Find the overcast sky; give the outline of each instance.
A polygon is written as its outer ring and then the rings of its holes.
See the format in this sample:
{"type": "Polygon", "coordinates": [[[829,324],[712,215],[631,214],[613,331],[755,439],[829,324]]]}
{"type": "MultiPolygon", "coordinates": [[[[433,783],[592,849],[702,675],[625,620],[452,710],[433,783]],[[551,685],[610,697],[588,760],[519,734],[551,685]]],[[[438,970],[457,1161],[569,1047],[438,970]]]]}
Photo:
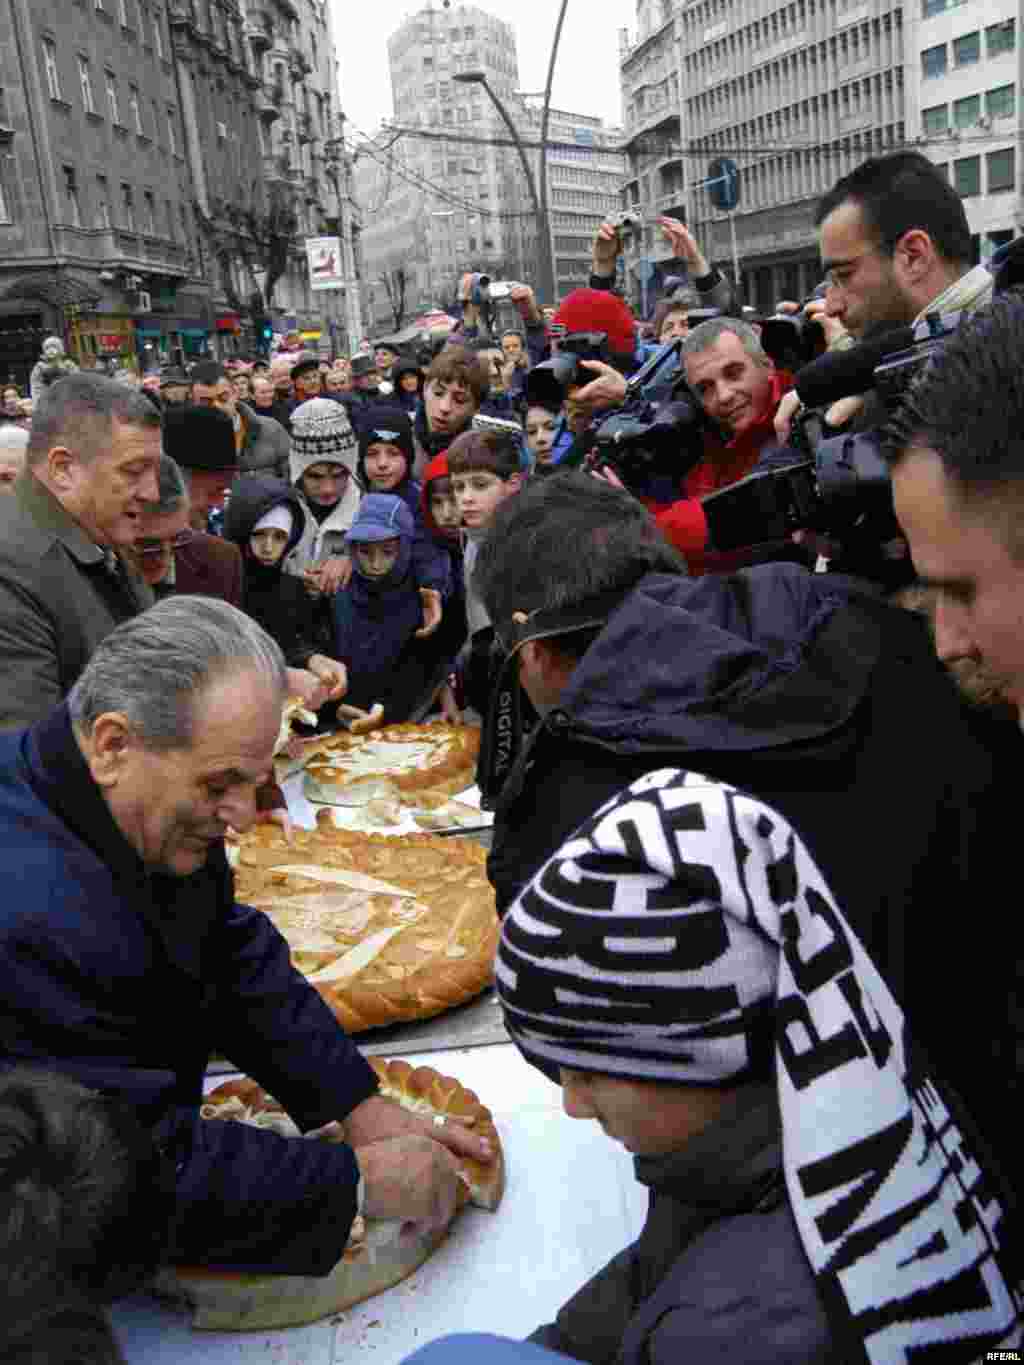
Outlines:
{"type": "MultiPolygon", "coordinates": [[[[552,102],[556,108],[600,117],[615,126],[621,122],[618,64],[618,30],[623,27],[635,28],[635,0],[569,0],[556,68],[552,102]]],[[[340,65],[341,106],[354,128],[370,134],[393,112],[386,44],[387,40],[405,18],[427,7],[425,0],[330,0],[340,65]]],[[[478,0],[478,6],[515,26],[521,88],[528,92],[543,91],[559,0],[478,0]]],[[[433,0],[433,8],[441,9],[441,0],[433,0]]]]}

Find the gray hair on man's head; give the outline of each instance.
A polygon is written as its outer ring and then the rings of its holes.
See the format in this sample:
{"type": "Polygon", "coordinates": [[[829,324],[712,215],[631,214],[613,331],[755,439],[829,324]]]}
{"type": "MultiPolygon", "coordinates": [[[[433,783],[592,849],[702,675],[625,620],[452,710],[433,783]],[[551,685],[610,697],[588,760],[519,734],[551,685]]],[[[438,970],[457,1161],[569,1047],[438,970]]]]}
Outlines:
{"type": "Polygon", "coordinates": [[[161,416],[152,404],[136,390],[101,375],[81,371],[62,378],[45,390],[34,410],[27,458],[29,466],[39,466],[53,447],[64,445],[87,463],[108,446],[114,421],[139,428],[160,428],[161,416]]]}
{"type": "Polygon", "coordinates": [[[716,344],[722,336],[730,334],[738,338],[745,352],[753,358],[757,364],[767,368],[771,367],[772,361],[762,346],[759,335],[751,325],[739,319],[728,317],[719,317],[704,321],[691,330],[681,343],[680,354],[681,361],[687,355],[706,351],[716,344]]]}
{"type": "Polygon", "coordinates": [[[158,475],[158,502],[154,505],[150,504],[150,508],[162,516],[175,511],[189,498],[189,490],[182,470],[175,460],[165,453],[161,453],[158,475]]]}
{"type": "Polygon", "coordinates": [[[193,742],[197,701],[209,687],[223,677],[250,671],[264,674],[270,687],[284,700],[287,688],[285,662],[279,646],[256,622],[232,605],[214,598],[182,595],[163,599],[147,611],[121,624],[99,644],[67,699],[72,723],[78,731],[89,735],[98,717],[110,712],[122,713],[148,749],[161,751],[189,748],[193,742]]]}

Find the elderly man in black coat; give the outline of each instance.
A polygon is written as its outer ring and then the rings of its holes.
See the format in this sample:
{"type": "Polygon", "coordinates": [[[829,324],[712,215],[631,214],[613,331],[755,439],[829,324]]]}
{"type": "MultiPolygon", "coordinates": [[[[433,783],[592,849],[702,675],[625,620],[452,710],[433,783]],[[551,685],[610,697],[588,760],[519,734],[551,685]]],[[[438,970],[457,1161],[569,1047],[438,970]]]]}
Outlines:
{"type": "Polygon", "coordinates": [[[222,838],[229,827],[245,831],[255,820],[255,793],[269,773],[286,689],[281,651],[261,628],[228,604],[202,597],[171,597],[118,628],[99,645],[68,700],[35,728],[0,739],[0,839],[18,887],[0,912],[0,1064],[50,1068],[131,1104],[175,1163],[178,1201],[168,1256],[179,1262],[256,1267],[288,1274],[326,1275],[341,1256],[355,1213],[444,1223],[454,1211],[457,1179],[449,1149],[487,1158],[486,1145],[455,1124],[439,1129],[377,1095],[377,1080],[312,986],[291,966],[287,944],[262,913],[236,903],[222,838]],[[213,1048],[222,1051],[278,1098],[304,1132],[344,1119],[344,1142],[307,1142],[236,1124],[201,1122],[199,1115],[205,1066],[213,1048]]]}

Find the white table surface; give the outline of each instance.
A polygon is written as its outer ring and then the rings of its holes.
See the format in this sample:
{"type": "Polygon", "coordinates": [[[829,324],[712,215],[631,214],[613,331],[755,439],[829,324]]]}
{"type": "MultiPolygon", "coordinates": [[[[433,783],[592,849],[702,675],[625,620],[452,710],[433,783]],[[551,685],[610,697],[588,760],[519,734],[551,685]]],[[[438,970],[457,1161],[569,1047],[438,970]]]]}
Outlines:
{"type": "Polygon", "coordinates": [[[459,1215],[446,1242],[408,1281],[352,1309],[315,1325],[267,1333],[224,1334],[193,1331],[185,1316],[142,1295],[117,1305],[112,1314],[115,1331],[129,1365],[235,1365],[241,1361],[283,1365],[340,1365],[362,1355],[374,1365],[395,1365],[420,1345],[448,1332],[477,1330],[521,1337],[552,1317],[560,1305],[595,1271],[638,1235],[646,1208],[646,1193],[633,1177],[632,1159],[594,1123],[569,1119],[561,1110],[559,1090],[525,1062],[511,1044],[408,1057],[458,1077],[492,1109],[508,1162],[504,1202],[495,1214],[469,1207],[459,1215]]]}

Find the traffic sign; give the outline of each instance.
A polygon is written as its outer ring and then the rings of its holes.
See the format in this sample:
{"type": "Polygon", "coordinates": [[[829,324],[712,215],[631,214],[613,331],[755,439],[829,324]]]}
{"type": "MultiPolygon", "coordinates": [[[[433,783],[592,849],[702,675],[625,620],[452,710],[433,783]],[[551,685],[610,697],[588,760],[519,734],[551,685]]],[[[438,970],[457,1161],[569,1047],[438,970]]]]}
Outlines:
{"type": "Polygon", "coordinates": [[[718,209],[728,211],[735,209],[739,199],[739,183],[738,170],[735,162],[727,158],[720,158],[711,162],[708,170],[706,184],[713,205],[718,209]]]}

